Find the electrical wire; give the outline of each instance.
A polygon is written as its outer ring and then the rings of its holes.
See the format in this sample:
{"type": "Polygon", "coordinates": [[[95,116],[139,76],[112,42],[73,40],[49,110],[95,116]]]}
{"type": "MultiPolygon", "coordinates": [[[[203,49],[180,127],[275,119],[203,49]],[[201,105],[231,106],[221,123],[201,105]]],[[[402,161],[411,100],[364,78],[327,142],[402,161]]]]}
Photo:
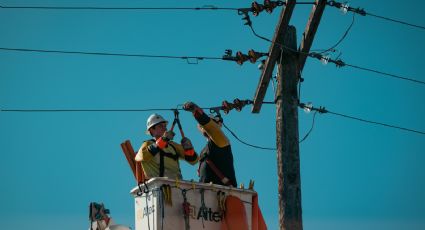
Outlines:
{"type": "Polygon", "coordinates": [[[425,132],[420,131],[411,129],[398,126],[386,124],[384,123],[373,121],[368,120],[351,116],[338,113],[329,111],[326,112],[328,113],[339,116],[343,117],[360,121],[373,124],[379,125],[383,126],[397,129],[407,131],[416,133],[420,134],[425,135],[425,132]]]}
{"type": "Polygon", "coordinates": [[[371,16],[382,19],[393,22],[409,26],[421,29],[424,29],[425,31],[425,27],[423,26],[417,25],[394,19],[388,18],[389,17],[380,16],[370,13],[366,12],[366,15],[371,16]]]}
{"type": "Polygon", "coordinates": [[[401,130],[415,133],[425,135],[425,132],[417,130],[411,129],[393,125],[388,124],[380,122],[368,120],[365,119],[339,113],[330,111],[326,109],[323,107],[316,108],[311,106],[311,107],[303,103],[301,103],[300,102],[299,107],[303,109],[307,109],[311,111],[316,111],[322,114],[325,113],[327,113],[343,117],[359,121],[372,124],[383,126],[387,127],[401,130]]]}
{"type": "MultiPolygon", "coordinates": [[[[1,109],[0,107],[0,112],[140,112],[159,111],[182,111],[185,109],[181,108],[178,108],[182,106],[180,103],[176,108],[159,108],[137,109],[1,109]]],[[[215,110],[221,110],[225,109],[221,106],[216,106],[218,107],[208,107],[202,108],[200,109],[212,111],[211,110],[217,111],[215,110]]],[[[275,104],[275,102],[269,102],[265,101],[261,103],[264,104],[275,104]]]]}
{"type": "Polygon", "coordinates": [[[336,59],[336,60],[326,57],[325,58],[322,54],[316,53],[309,53],[308,56],[319,60],[324,61],[327,63],[329,62],[334,64],[338,67],[342,67],[346,66],[358,69],[365,71],[371,72],[382,75],[383,76],[389,77],[412,82],[425,85],[425,82],[411,78],[406,77],[389,73],[384,72],[376,70],[370,68],[362,67],[359,66],[346,63],[340,59],[336,59]]]}
{"type": "Polygon", "coordinates": [[[27,52],[46,53],[69,54],[91,55],[104,56],[113,56],[128,57],[151,58],[177,59],[181,59],[188,60],[186,61],[190,64],[196,64],[198,63],[189,62],[191,60],[225,60],[221,57],[213,57],[191,56],[180,56],[162,55],[158,55],[136,54],[114,53],[98,52],[94,52],[72,51],[54,50],[34,49],[14,48],[10,48],[0,47],[0,50],[9,51],[27,52]]]}
{"type": "Polygon", "coordinates": [[[335,49],[346,37],[351,29],[354,23],[355,19],[355,15],[353,12],[353,15],[351,23],[348,27],[343,35],[338,41],[338,42],[331,47],[325,50],[320,52],[322,54],[323,54],[335,49]]]}
{"type": "MultiPolygon", "coordinates": [[[[0,112],[139,112],[158,111],[173,111],[176,109],[164,109],[159,108],[155,109],[0,109],[0,112]]],[[[181,110],[183,109],[179,109],[177,110],[181,110]]]]}
{"type": "MultiPolygon", "coordinates": [[[[239,12],[245,10],[251,10],[251,8],[247,8],[217,7],[213,5],[205,5],[201,7],[104,7],[82,6],[4,6],[0,5],[0,9],[11,9],[44,10],[194,10],[198,11],[207,10],[220,11],[218,10],[231,11],[237,11],[239,12]]],[[[312,5],[316,2],[298,2],[295,4],[302,5],[312,5]]],[[[283,2],[284,6],[287,3],[283,2]]]]}
{"type": "MultiPolygon", "coordinates": [[[[177,110],[175,109],[164,109],[158,108],[160,109],[0,109],[0,112],[137,112],[158,111],[172,111],[177,110]]],[[[251,147],[266,150],[277,150],[274,148],[269,148],[253,145],[243,141],[232,131],[223,123],[222,123],[225,128],[239,141],[242,143],[251,147]]],[[[265,104],[275,104],[272,102],[265,102],[267,103],[262,103],[265,104]]],[[[211,109],[209,108],[201,108],[204,109],[211,109]]],[[[176,109],[178,110],[182,110],[184,109],[176,109]]]]}
{"type": "Polygon", "coordinates": [[[364,9],[349,7],[348,4],[344,4],[334,1],[331,1],[327,2],[327,5],[337,8],[342,9],[346,12],[348,11],[365,16],[367,15],[393,22],[406,25],[409,26],[421,29],[425,29],[425,27],[423,26],[417,25],[410,23],[405,22],[400,20],[392,19],[388,17],[380,16],[370,13],[366,12],[364,9]]]}
{"type": "Polygon", "coordinates": [[[273,43],[273,41],[258,34],[257,34],[252,25],[253,24],[249,25],[248,25],[255,36],[263,40],[267,41],[271,43],[273,43]]]}
{"type": "Polygon", "coordinates": [[[61,7],[57,6],[0,6],[0,9],[22,9],[45,10],[220,10],[237,11],[241,8],[228,8],[212,6],[194,7],[73,7],[65,6],[61,7]]]}
{"type": "Polygon", "coordinates": [[[359,66],[346,63],[345,64],[345,65],[350,67],[366,71],[376,73],[381,75],[398,79],[403,80],[410,81],[416,83],[425,85],[425,82],[423,81],[418,80],[401,76],[393,74],[387,73],[380,71],[368,68],[362,67],[359,66]]]}
{"type": "Polygon", "coordinates": [[[406,22],[399,20],[394,19],[387,17],[381,16],[374,14],[366,12],[364,9],[358,8],[349,7],[348,4],[344,3],[345,4],[331,0],[327,2],[327,5],[340,9],[341,9],[345,12],[351,12],[364,16],[370,16],[397,23],[413,27],[425,30],[425,27],[423,26],[418,25],[406,22]]]}
{"type": "Polygon", "coordinates": [[[223,123],[222,123],[225,128],[230,132],[232,136],[236,138],[240,143],[241,141],[241,143],[254,148],[266,150],[276,150],[276,148],[272,148],[264,147],[259,146],[250,144],[242,140],[232,131],[223,123]]]}
{"type": "Polygon", "coordinates": [[[314,127],[315,122],[315,118],[318,112],[316,110],[315,113],[314,112],[313,117],[312,124],[310,129],[307,133],[299,142],[300,143],[301,143],[309,136],[312,131],[314,127]]]}

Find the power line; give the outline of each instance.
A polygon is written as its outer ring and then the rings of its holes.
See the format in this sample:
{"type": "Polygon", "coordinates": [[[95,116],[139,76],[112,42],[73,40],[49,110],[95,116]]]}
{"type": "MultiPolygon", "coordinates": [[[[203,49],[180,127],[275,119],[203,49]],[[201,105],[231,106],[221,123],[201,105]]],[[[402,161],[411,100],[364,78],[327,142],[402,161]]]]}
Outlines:
{"type": "MultiPolygon", "coordinates": [[[[181,105],[179,105],[175,108],[158,108],[136,109],[4,109],[0,108],[0,112],[26,112],[30,113],[35,112],[137,112],[160,111],[173,111],[177,110],[182,111],[181,105]]],[[[204,110],[208,110],[211,112],[217,112],[221,110],[229,112],[229,110],[235,109],[237,110],[241,110],[245,105],[242,106],[238,108],[229,108],[225,106],[221,105],[222,106],[200,108],[204,110]]],[[[274,104],[274,102],[263,102],[263,104],[274,104]]],[[[233,106],[235,106],[231,103],[228,103],[233,106]]]]}
{"type": "MultiPolygon", "coordinates": [[[[37,112],[71,112],[140,112],[161,111],[167,111],[184,110],[177,108],[173,109],[157,108],[154,108],[150,109],[0,109],[0,112],[17,112],[32,113],[37,112]]],[[[222,122],[223,125],[236,139],[242,143],[251,147],[266,150],[276,150],[276,148],[270,148],[253,145],[246,142],[242,140],[231,130],[223,123],[222,122]]],[[[211,107],[209,108],[201,108],[204,109],[209,109],[209,110],[218,108],[220,107],[211,107]]],[[[263,104],[274,104],[271,102],[267,102],[263,104]]]]}
{"type": "Polygon", "coordinates": [[[425,82],[423,81],[418,80],[410,78],[404,77],[398,75],[387,73],[380,71],[368,68],[358,66],[346,63],[345,64],[345,65],[350,67],[362,70],[379,74],[386,76],[395,78],[403,80],[410,81],[415,83],[424,84],[425,86],[425,82]]]}
{"type": "Polygon", "coordinates": [[[415,27],[421,29],[425,29],[425,27],[423,26],[413,24],[405,22],[399,20],[393,19],[386,17],[380,16],[370,13],[366,13],[367,15],[382,19],[389,21],[395,22],[401,24],[407,25],[408,26],[415,27]]]}
{"type": "Polygon", "coordinates": [[[329,111],[326,112],[328,113],[343,117],[360,121],[373,124],[379,125],[383,126],[397,129],[407,131],[416,133],[420,134],[425,135],[425,132],[420,131],[406,128],[393,125],[391,125],[379,122],[373,121],[368,120],[351,116],[338,113],[329,111]]]}
{"type": "MultiPolygon", "coordinates": [[[[176,108],[151,108],[149,109],[0,109],[0,112],[15,112],[32,113],[36,113],[40,112],[44,113],[57,112],[141,112],[162,111],[169,111],[182,110],[184,109],[176,108]]],[[[209,108],[201,108],[204,109],[211,109],[209,108]]]]}
{"type": "Polygon", "coordinates": [[[198,64],[198,61],[203,60],[225,60],[221,57],[214,57],[192,56],[182,56],[160,55],[137,54],[114,53],[98,52],[69,51],[57,50],[30,49],[16,48],[10,48],[0,47],[0,50],[9,51],[30,52],[43,53],[47,53],[70,54],[90,55],[105,56],[113,56],[128,57],[151,58],[175,59],[182,59],[186,60],[189,64],[198,64]]]}
{"type": "MultiPolygon", "coordinates": [[[[176,109],[165,109],[157,108],[155,109],[0,109],[0,112],[26,112],[30,113],[35,112],[137,112],[158,111],[173,111],[176,109]]],[[[179,109],[177,110],[181,110],[183,109],[179,109]]]]}
{"type": "MultiPolygon", "coordinates": [[[[0,6],[0,9],[23,9],[46,10],[194,10],[199,11],[204,10],[220,11],[218,10],[231,11],[237,11],[240,15],[250,11],[252,12],[254,8],[246,8],[218,7],[211,5],[199,7],[89,7],[78,7],[62,6],[64,7],[56,6],[0,6]]],[[[405,22],[400,20],[392,19],[388,17],[381,16],[367,12],[362,9],[349,7],[348,4],[344,4],[334,1],[330,1],[326,3],[330,6],[338,8],[344,10],[345,12],[350,11],[357,14],[364,16],[366,15],[371,16],[389,21],[398,23],[422,29],[425,29],[424,26],[417,25],[410,23],[405,22]]],[[[298,2],[295,4],[302,5],[312,5],[316,2],[298,2]]],[[[283,6],[285,3],[281,1],[277,2],[282,2],[283,6]]]]}
{"type": "Polygon", "coordinates": [[[220,10],[237,11],[241,8],[230,8],[211,6],[213,5],[209,6],[197,7],[78,7],[62,6],[64,7],[56,6],[0,6],[1,9],[18,9],[39,10],[199,10],[197,11],[204,10],[220,10]]]}
{"type": "Polygon", "coordinates": [[[411,78],[406,77],[394,74],[388,73],[381,71],[355,65],[346,63],[340,59],[335,60],[328,57],[323,56],[322,54],[314,53],[309,53],[308,56],[319,60],[326,64],[329,62],[334,64],[338,67],[341,67],[348,66],[353,68],[362,70],[375,73],[380,75],[398,79],[400,80],[404,80],[416,83],[425,85],[425,82],[411,78]]]}
{"type": "MultiPolygon", "coordinates": [[[[104,10],[108,11],[113,10],[133,10],[137,11],[144,10],[164,10],[177,11],[181,10],[188,11],[186,10],[205,11],[209,10],[214,11],[237,11],[239,15],[245,12],[253,12],[254,10],[252,6],[248,8],[223,7],[219,7],[212,5],[205,5],[201,7],[104,7],[82,6],[10,6],[0,5],[0,9],[8,9],[31,10],[104,10]]],[[[316,2],[298,2],[295,4],[302,5],[312,5],[316,2]]],[[[286,3],[282,1],[276,1],[280,5],[286,5],[286,3]]]]}
{"type": "Polygon", "coordinates": [[[394,19],[387,17],[381,16],[374,14],[366,12],[364,9],[360,8],[356,8],[350,7],[348,3],[341,3],[334,1],[328,1],[327,4],[328,5],[332,7],[338,8],[344,12],[351,12],[364,16],[369,15],[367,16],[372,16],[378,18],[388,21],[397,23],[413,27],[425,30],[425,27],[423,26],[410,23],[395,19],[394,19]]]}
{"type": "Polygon", "coordinates": [[[380,122],[368,120],[365,119],[339,113],[330,111],[326,109],[323,107],[316,108],[311,105],[307,105],[303,103],[299,103],[299,107],[304,109],[308,111],[316,111],[322,114],[323,113],[327,113],[347,118],[367,123],[383,126],[387,127],[415,133],[425,135],[425,132],[407,128],[402,127],[388,124],[380,122]]]}

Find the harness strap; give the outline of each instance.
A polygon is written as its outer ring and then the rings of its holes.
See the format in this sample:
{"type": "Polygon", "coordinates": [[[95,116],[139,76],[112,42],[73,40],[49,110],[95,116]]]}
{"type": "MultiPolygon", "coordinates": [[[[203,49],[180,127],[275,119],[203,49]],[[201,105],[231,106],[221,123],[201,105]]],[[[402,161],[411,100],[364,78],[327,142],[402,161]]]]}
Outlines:
{"type": "Polygon", "coordinates": [[[163,177],[164,175],[164,156],[163,151],[160,150],[160,165],[159,169],[160,173],[159,172],[159,177],[163,177]]]}
{"type": "Polygon", "coordinates": [[[207,159],[205,161],[208,165],[213,171],[220,179],[223,184],[226,185],[230,185],[231,183],[230,179],[229,179],[225,176],[224,175],[215,165],[211,160],[207,159]]]}
{"type": "Polygon", "coordinates": [[[170,154],[172,153],[165,152],[161,149],[159,150],[160,158],[160,163],[159,172],[160,170],[159,176],[162,177],[164,176],[165,167],[164,166],[164,157],[167,157],[173,159],[175,161],[177,161],[179,157],[176,149],[173,145],[169,143],[169,144],[173,149],[176,154],[170,154]]]}

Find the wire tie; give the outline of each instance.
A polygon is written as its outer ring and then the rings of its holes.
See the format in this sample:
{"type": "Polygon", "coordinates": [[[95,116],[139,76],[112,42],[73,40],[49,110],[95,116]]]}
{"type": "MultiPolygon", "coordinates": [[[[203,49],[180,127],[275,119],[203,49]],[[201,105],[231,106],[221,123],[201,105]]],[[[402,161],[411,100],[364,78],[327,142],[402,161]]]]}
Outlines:
{"type": "Polygon", "coordinates": [[[199,57],[181,57],[187,61],[187,64],[197,64],[195,65],[199,64],[199,60],[203,60],[203,58],[199,57]]]}

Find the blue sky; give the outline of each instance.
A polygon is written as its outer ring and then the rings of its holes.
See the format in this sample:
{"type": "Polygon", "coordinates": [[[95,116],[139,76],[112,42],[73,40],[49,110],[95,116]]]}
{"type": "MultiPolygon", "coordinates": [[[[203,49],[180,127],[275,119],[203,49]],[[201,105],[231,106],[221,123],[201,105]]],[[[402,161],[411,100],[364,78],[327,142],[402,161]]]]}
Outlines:
{"type": "MultiPolygon", "coordinates": [[[[146,120],[151,112],[59,113],[32,113],[0,112],[0,176],[0,222],[4,229],[83,229],[88,227],[88,204],[92,201],[104,202],[117,222],[133,226],[134,222],[133,198],[128,193],[135,183],[120,148],[120,143],[128,138],[136,149],[149,137],[144,134],[146,120]]],[[[300,146],[303,219],[305,229],[425,229],[425,174],[424,135],[364,123],[328,114],[316,115],[314,130],[300,146]]],[[[185,60],[30,53],[0,50],[0,109],[130,109],[173,108],[191,99],[203,107],[219,106],[223,100],[252,99],[261,74],[256,65],[245,63],[242,67],[232,62],[209,60],[200,61],[198,65],[187,64],[185,60]]],[[[0,47],[54,50],[160,55],[221,57],[226,49],[246,52],[251,49],[267,53],[270,44],[255,37],[234,11],[93,11],[0,9],[0,47]]],[[[346,67],[337,69],[332,64],[324,65],[313,59],[308,59],[303,74],[301,102],[313,102],[313,106],[324,106],[331,111],[375,121],[425,131],[425,86],[346,67]]],[[[356,16],[354,24],[347,37],[337,48],[341,53],[340,58],[348,63],[425,81],[423,62],[425,31],[367,16],[356,16]]],[[[246,184],[253,179],[269,229],[278,229],[276,152],[250,148],[240,143],[229,134],[233,150],[238,181],[246,184]]],[[[260,114],[251,114],[249,106],[241,112],[233,111],[224,117],[226,124],[242,139],[249,143],[267,147],[275,147],[275,106],[264,104],[260,114]]],[[[81,1],[16,0],[0,2],[0,6],[88,6],[111,7],[194,7],[208,5],[220,7],[249,7],[251,1],[133,1],[127,0],[81,1]]],[[[364,8],[367,12],[424,25],[424,1],[374,1],[350,1],[351,6],[364,8]]],[[[328,7],[325,11],[312,49],[328,48],[337,42],[351,22],[352,16],[328,7]]],[[[272,39],[280,9],[272,14],[263,13],[257,17],[251,17],[257,33],[272,39]]],[[[197,131],[195,122],[190,114],[181,112],[181,121],[186,134],[193,142],[198,151],[204,146],[204,140],[197,131]]],[[[296,27],[299,45],[311,8],[307,5],[297,5],[290,23],[296,27]]],[[[300,138],[311,128],[313,115],[299,110],[300,138]]],[[[183,177],[197,179],[196,168],[182,163],[183,177]]],[[[273,89],[270,85],[264,101],[273,101],[273,89]]],[[[173,117],[172,112],[161,112],[170,121],[173,117]]]]}

